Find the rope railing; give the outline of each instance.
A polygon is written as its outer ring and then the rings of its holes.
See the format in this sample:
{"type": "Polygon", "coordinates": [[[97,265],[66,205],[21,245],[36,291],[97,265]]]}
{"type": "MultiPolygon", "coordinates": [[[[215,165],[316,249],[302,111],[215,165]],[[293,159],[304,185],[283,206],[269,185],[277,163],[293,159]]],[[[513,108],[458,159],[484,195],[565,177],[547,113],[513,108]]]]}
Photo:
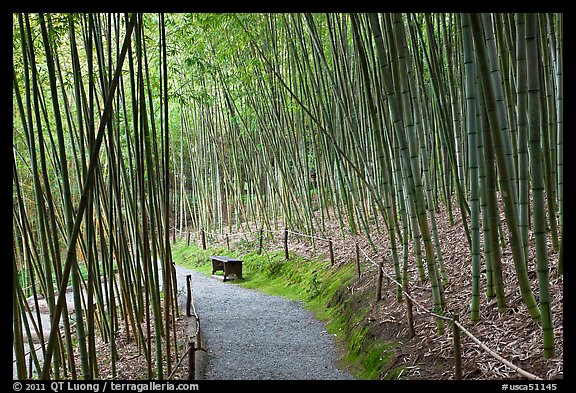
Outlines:
{"type": "Polygon", "coordinates": [[[543,378],[530,373],[524,370],[507,360],[491,349],[485,344],[478,339],[463,326],[457,321],[453,321],[471,340],[482,348],[493,357],[514,370],[527,378],[534,380],[543,380],[543,378]]]}
{"type": "Polygon", "coordinates": [[[305,234],[297,232],[291,230],[287,230],[288,232],[289,233],[300,236],[305,237],[306,237],[322,241],[326,241],[327,242],[331,241],[331,239],[327,239],[317,236],[305,234]]]}
{"type": "MultiPolygon", "coordinates": [[[[495,359],[506,365],[514,371],[531,380],[542,380],[544,379],[520,368],[497,353],[476,337],[459,322],[457,315],[445,315],[439,314],[430,310],[425,306],[419,302],[411,295],[405,289],[401,283],[397,281],[395,277],[386,272],[383,267],[374,261],[374,259],[367,254],[365,250],[356,243],[357,249],[362,253],[366,260],[376,266],[384,276],[403,290],[403,294],[410,302],[418,307],[422,311],[432,316],[451,323],[454,330],[454,338],[455,346],[459,345],[459,331],[463,332],[476,344],[481,347],[484,351],[495,359]]],[[[319,236],[307,234],[287,229],[271,230],[261,228],[261,231],[265,231],[271,233],[285,233],[285,247],[286,255],[288,258],[287,247],[287,234],[291,234],[299,236],[327,242],[330,244],[330,250],[332,255],[332,243],[341,243],[332,239],[324,238],[319,236]]],[[[457,365],[456,370],[457,377],[461,377],[461,370],[458,370],[459,359],[456,360],[457,365]]],[[[460,352],[459,348],[455,348],[455,353],[460,352]]],[[[356,261],[359,267],[360,262],[358,257],[356,261]]]]}
{"type": "MultiPolygon", "coordinates": [[[[444,320],[452,322],[453,319],[444,315],[439,314],[429,310],[423,305],[416,300],[410,295],[407,293],[404,295],[409,298],[412,303],[416,305],[422,310],[431,315],[444,320]]],[[[395,279],[395,278],[390,275],[382,268],[368,255],[366,253],[361,247],[360,250],[364,255],[367,260],[373,264],[378,267],[387,278],[401,288],[404,286],[395,279]]]]}
{"type": "Polygon", "coordinates": [[[195,330],[194,334],[188,336],[188,345],[186,350],[180,357],[176,365],[167,379],[172,379],[174,375],[187,356],[189,360],[188,380],[195,380],[195,352],[198,350],[206,351],[201,347],[200,330],[200,320],[195,305],[191,287],[191,275],[176,274],[180,277],[185,277],[187,286],[186,316],[195,318],[195,330]],[[198,345],[196,346],[193,339],[196,339],[198,345]]]}
{"type": "MultiPolygon", "coordinates": [[[[205,234],[207,234],[211,235],[215,237],[225,237],[228,233],[229,235],[233,234],[236,236],[240,236],[251,235],[254,233],[252,232],[228,232],[220,233],[204,230],[205,234]]],[[[192,233],[194,232],[185,231],[181,231],[184,233],[192,233]]]]}
{"type": "Polygon", "coordinates": [[[191,346],[188,346],[187,350],[183,353],[178,362],[167,379],[170,380],[171,380],[175,373],[182,363],[184,359],[190,352],[195,347],[191,346]]]}
{"type": "MultiPolygon", "coordinates": [[[[524,376],[530,379],[537,380],[542,380],[542,378],[528,372],[515,365],[501,356],[479,340],[457,320],[455,320],[454,316],[450,317],[432,312],[412,297],[406,293],[404,295],[410,299],[419,309],[433,316],[453,323],[470,338],[490,355],[515,371],[524,376]]],[[[403,289],[403,286],[386,272],[361,248],[360,248],[366,259],[381,269],[383,274],[387,276],[390,280],[403,289]]]]}

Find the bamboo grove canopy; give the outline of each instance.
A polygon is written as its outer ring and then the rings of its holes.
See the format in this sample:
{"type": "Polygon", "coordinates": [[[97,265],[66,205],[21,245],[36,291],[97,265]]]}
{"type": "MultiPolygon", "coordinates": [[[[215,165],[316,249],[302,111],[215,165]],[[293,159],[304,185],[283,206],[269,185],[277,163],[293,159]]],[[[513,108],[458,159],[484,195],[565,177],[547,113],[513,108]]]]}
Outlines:
{"type": "MultiPolygon", "coordinates": [[[[420,281],[431,288],[430,308],[439,313],[446,311],[445,286],[449,284],[435,218],[440,205],[447,209],[451,222],[461,222],[470,252],[470,322],[481,321],[480,298],[494,299],[499,312],[507,310],[502,273],[502,253],[512,253],[517,289],[531,318],[541,326],[543,357],[555,357],[548,276],[562,273],[563,181],[563,13],[441,14],[282,14],[13,14],[13,323],[15,362],[19,379],[33,371],[43,378],[97,378],[99,370],[94,337],[99,335],[109,344],[113,374],[118,357],[114,341],[119,334],[136,341],[147,360],[149,378],[165,378],[172,372],[176,345],[176,278],[171,257],[170,231],[206,228],[225,229],[290,227],[323,234],[331,220],[337,220],[341,234],[361,234],[373,242],[375,232],[390,238],[395,276],[408,289],[408,264],[416,264],[420,281]],[[50,314],[50,330],[38,322],[38,299],[45,298],[50,314]],[[24,346],[33,347],[32,331],[40,337],[41,350],[31,352],[31,365],[25,363],[24,346]],[[74,312],[68,314],[65,292],[72,285],[74,312]]],[[[443,320],[437,319],[438,334],[444,333],[443,320]]]]}

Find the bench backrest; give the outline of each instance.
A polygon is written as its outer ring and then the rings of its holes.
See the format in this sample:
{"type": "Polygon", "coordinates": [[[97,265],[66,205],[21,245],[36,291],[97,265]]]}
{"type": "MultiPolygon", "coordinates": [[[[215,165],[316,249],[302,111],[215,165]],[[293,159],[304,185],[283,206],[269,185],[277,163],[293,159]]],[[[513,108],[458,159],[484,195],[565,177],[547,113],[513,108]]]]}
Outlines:
{"type": "Polygon", "coordinates": [[[226,256],[211,256],[211,259],[216,261],[223,262],[242,262],[242,260],[226,256]]]}

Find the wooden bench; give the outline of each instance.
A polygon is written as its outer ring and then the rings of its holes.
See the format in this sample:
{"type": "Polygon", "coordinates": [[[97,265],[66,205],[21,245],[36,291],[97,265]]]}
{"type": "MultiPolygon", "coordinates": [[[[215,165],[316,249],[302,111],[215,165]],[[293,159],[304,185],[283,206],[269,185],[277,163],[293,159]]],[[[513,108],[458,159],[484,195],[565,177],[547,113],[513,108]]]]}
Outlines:
{"type": "Polygon", "coordinates": [[[226,281],[227,277],[232,274],[237,278],[242,278],[242,260],[237,259],[225,256],[211,256],[212,262],[212,272],[213,276],[217,271],[223,271],[224,273],[223,281],[226,281]]]}

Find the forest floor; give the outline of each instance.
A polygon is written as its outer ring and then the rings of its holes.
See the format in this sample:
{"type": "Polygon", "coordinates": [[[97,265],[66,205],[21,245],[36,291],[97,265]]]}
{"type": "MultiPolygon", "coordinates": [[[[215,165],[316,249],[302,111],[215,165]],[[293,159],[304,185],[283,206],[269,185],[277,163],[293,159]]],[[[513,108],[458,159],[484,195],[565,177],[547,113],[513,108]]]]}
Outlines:
{"type": "MultiPolygon", "coordinates": [[[[94,379],[106,379],[137,380],[148,379],[148,372],[146,354],[141,349],[135,337],[136,332],[130,328],[131,324],[127,324],[120,318],[117,322],[118,326],[114,342],[114,349],[117,355],[113,371],[112,360],[112,344],[110,340],[104,339],[98,328],[94,338],[98,369],[94,375],[94,379]]],[[[190,333],[194,331],[189,325],[191,318],[180,315],[175,319],[175,329],[170,330],[171,344],[171,366],[175,366],[181,356],[187,349],[190,333]]],[[[46,300],[40,299],[39,304],[41,321],[45,336],[48,337],[50,326],[50,319],[46,300]]],[[[152,372],[155,373],[155,329],[154,318],[150,317],[150,346],[152,350],[151,358],[153,363],[152,372]]],[[[185,283],[183,277],[178,277],[178,291],[179,306],[182,314],[184,309],[185,299],[185,283]]],[[[175,370],[171,379],[187,379],[187,363],[186,358],[182,365],[175,370]]],[[[68,312],[70,316],[74,317],[74,307],[71,289],[67,292],[68,312]]],[[[38,337],[33,335],[37,355],[42,362],[42,352],[38,337]]],[[[167,353],[164,339],[162,341],[164,370],[167,371],[167,353]]],[[[79,351],[76,345],[74,354],[76,366],[81,364],[79,351]]],[[[60,378],[67,379],[72,377],[72,370],[68,369],[65,374],[61,374],[60,378]]],[[[29,347],[25,343],[26,363],[30,362],[29,347]]],[[[146,329],[147,324],[145,319],[140,325],[144,335],[147,336],[146,329]]],[[[36,310],[32,298],[28,299],[31,309],[36,310]]],[[[76,369],[77,378],[81,380],[81,369],[76,369]]],[[[14,364],[13,369],[13,378],[17,379],[16,368],[14,364]]],[[[164,375],[164,379],[168,379],[168,375],[164,375]]],[[[33,378],[36,374],[27,376],[33,378]]],[[[152,375],[156,378],[156,374],[152,375]]]]}
{"type": "MultiPolygon", "coordinates": [[[[495,299],[486,298],[486,278],[484,261],[482,257],[480,321],[474,325],[470,321],[471,280],[471,258],[464,229],[458,211],[454,210],[454,223],[450,224],[446,209],[441,204],[436,214],[438,234],[449,284],[445,286],[445,296],[448,311],[459,315],[460,323],[479,340],[495,352],[518,367],[543,379],[563,379],[563,275],[557,276],[558,253],[553,252],[552,243],[548,239],[551,306],[555,340],[555,357],[548,359],[543,358],[542,331],[540,325],[532,321],[521,298],[509,244],[504,247],[502,255],[503,274],[506,302],[506,311],[498,312],[495,299]]],[[[406,318],[406,308],[404,302],[398,302],[396,296],[396,285],[384,277],[380,302],[375,301],[378,267],[364,258],[361,251],[361,276],[347,289],[354,295],[348,305],[360,309],[370,308],[364,323],[371,335],[384,341],[396,343],[392,360],[380,374],[383,379],[387,371],[404,364],[400,379],[454,379],[453,333],[450,322],[446,322],[444,335],[437,334],[435,318],[414,304],[413,309],[415,335],[409,339],[406,318]]],[[[333,238],[333,252],[337,264],[355,263],[355,241],[375,261],[385,260],[384,269],[393,277],[392,255],[387,233],[378,234],[373,230],[373,240],[383,252],[372,252],[366,237],[347,234],[345,238],[336,236],[341,233],[337,220],[326,222],[324,233],[333,238]]],[[[524,379],[525,377],[493,357],[466,335],[461,333],[463,379],[524,379]]],[[[430,285],[419,281],[414,254],[410,244],[409,257],[409,277],[411,295],[416,301],[432,310],[432,297],[430,285]]],[[[326,242],[318,241],[313,245],[310,238],[291,235],[289,239],[289,251],[311,259],[323,253],[328,258],[328,248],[326,242]]],[[[528,273],[535,298],[539,302],[534,243],[532,237],[529,252],[528,273]]],[[[230,244],[239,243],[247,235],[230,233],[229,238],[230,244]]],[[[282,248],[281,230],[270,247],[282,248]]],[[[398,254],[402,264],[402,249],[399,244],[398,254]]],[[[507,227],[502,213],[502,226],[507,227]]],[[[326,238],[321,232],[314,236],[326,238]]]]}
{"type": "MultiPolygon", "coordinates": [[[[125,321],[119,320],[115,343],[115,350],[118,355],[115,364],[114,373],[111,365],[112,349],[109,341],[105,341],[98,333],[95,338],[95,344],[99,367],[97,379],[138,380],[157,379],[156,370],[156,343],[154,318],[150,317],[150,342],[152,365],[152,378],[148,378],[148,370],[145,352],[140,349],[134,331],[127,331],[125,321]]],[[[187,357],[179,367],[175,367],[182,356],[186,352],[191,330],[190,324],[191,318],[184,316],[185,295],[182,290],[184,279],[177,276],[179,291],[178,302],[181,315],[177,316],[175,327],[170,328],[170,340],[171,344],[170,357],[172,377],[169,375],[167,363],[168,359],[165,340],[162,340],[162,349],[163,357],[162,361],[164,373],[163,378],[174,380],[187,379],[188,367],[187,357]],[[177,347],[174,347],[174,333],[176,337],[177,347]]],[[[146,322],[140,324],[145,338],[148,336],[146,322]]],[[[78,351],[75,351],[76,364],[80,364],[78,351]]]]}

